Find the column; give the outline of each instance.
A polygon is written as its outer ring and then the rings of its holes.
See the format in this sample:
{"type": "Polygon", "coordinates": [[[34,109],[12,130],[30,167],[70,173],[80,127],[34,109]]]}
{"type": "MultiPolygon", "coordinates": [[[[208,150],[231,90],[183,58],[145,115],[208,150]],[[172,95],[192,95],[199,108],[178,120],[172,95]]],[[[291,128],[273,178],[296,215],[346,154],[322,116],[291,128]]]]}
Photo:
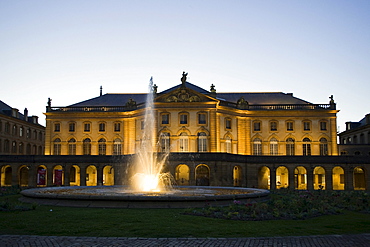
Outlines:
{"type": "Polygon", "coordinates": [[[28,186],[32,188],[33,187],[37,187],[37,165],[33,164],[34,165],[27,165],[28,169],[29,167],[28,180],[28,186]]]}
{"type": "Polygon", "coordinates": [[[270,190],[275,190],[276,188],[276,169],[275,164],[274,166],[270,168],[270,190]]]}
{"type": "Polygon", "coordinates": [[[220,126],[217,126],[217,121],[216,110],[211,110],[210,113],[210,151],[213,152],[217,152],[217,128],[220,126]]]}
{"type": "Polygon", "coordinates": [[[18,180],[19,182],[18,173],[18,164],[11,164],[11,168],[12,172],[11,177],[12,175],[11,185],[13,186],[17,186],[19,184],[18,180]]]}
{"type": "Polygon", "coordinates": [[[310,191],[314,190],[314,184],[313,186],[314,181],[313,178],[314,180],[313,173],[313,168],[311,165],[310,167],[306,167],[307,173],[307,189],[310,191]]]}
{"type": "Polygon", "coordinates": [[[336,117],[334,117],[330,119],[330,123],[331,141],[331,155],[338,155],[337,138],[337,128],[336,117]]]}
{"type": "Polygon", "coordinates": [[[86,186],[86,165],[84,164],[82,164],[80,168],[80,186],[86,186]]]}
{"type": "Polygon", "coordinates": [[[292,166],[293,167],[287,167],[288,171],[288,178],[289,184],[288,188],[291,190],[295,190],[295,175],[294,170],[296,169],[292,166]]]}
{"type": "Polygon", "coordinates": [[[237,132],[238,138],[237,153],[242,155],[245,154],[246,154],[246,119],[244,118],[241,117],[237,118],[237,132]]]}
{"type": "Polygon", "coordinates": [[[326,186],[325,190],[333,190],[333,180],[332,171],[332,167],[330,167],[326,169],[325,174],[325,188],[326,186]]]}
{"type": "Polygon", "coordinates": [[[63,166],[64,176],[64,184],[62,185],[66,186],[70,186],[70,174],[71,164],[63,164],[65,165],[61,165],[63,166]]]}
{"type": "Polygon", "coordinates": [[[345,190],[354,190],[353,177],[353,168],[348,165],[347,164],[344,168],[345,184],[345,190]]]}
{"type": "Polygon", "coordinates": [[[53,174],[54,170],[53,168],[53,164],[49,164],[49,166],[46,166],[47,172],[47,178],[46,185],[47,187],[52,186],[53,186],[53,174]]]}
{"type": "Polygon", "coordinates": [[[102,186],[103,184],[103,166],[102,164],[98,164],[96,167],[97,173],[97,184],[98,186],[102,186]]]}
{"type": "Polygon", "coordinates": [[[245,154],[247,155],[251,155],[251,121],[249,117],[247,119],[246,117],[246,122],[245,127],[246,125],[245,132],[246,130],[245,135],[245,141],[246,147],[245,154]]]}

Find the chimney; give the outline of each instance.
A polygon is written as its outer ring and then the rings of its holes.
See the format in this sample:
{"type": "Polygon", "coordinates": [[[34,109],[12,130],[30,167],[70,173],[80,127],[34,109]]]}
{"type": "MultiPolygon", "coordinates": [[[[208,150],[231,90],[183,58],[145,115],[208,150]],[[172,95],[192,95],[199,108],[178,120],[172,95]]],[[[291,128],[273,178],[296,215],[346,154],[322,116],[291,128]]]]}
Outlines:
{"type": "Polygon", "coordinates": [[[24,110],[24,121],[28,121],[28,110],[26,107],[24,110]]]}
{"type": "Polygon", "coordinates": [[[18,109],[14,108],[12,108],[12,117],[18,118],[18,109]]]}
{"type": "Polygon", "coordinates": [[[370,124],[370,113],[365,116],[366,118],[366,124],[370,124]]]}
{"type": "Polygon", "coordinates": [[[102,96],[102,89],[103,89],[101,85],[100,87],[100,96],[102,96]]]}

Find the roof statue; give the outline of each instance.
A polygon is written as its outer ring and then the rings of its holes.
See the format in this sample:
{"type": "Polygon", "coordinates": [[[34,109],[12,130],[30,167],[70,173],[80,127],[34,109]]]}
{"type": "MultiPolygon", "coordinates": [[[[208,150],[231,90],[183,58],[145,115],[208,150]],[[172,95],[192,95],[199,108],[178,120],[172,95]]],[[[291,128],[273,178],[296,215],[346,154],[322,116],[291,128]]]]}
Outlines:
{"type": "Polygon", "coordinates": [[[185,83],[186,83],[188,73],[185,73],[185,70],[182,75],[181,82],[182,80],[182,87],[186,87],[185,83]]]}

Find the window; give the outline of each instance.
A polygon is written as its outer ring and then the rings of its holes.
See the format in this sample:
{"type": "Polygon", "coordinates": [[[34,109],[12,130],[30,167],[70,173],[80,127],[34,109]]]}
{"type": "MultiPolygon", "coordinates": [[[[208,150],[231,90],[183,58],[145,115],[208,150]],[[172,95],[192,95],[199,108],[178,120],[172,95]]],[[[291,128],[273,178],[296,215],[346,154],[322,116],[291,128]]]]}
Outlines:
{"type": "Polygon", "coordinates": [[[17,134],[17,129],[16,125],[13,125],[12,131],[12,135],[16,136],[15,135],[17,134]]]}
{"type": "Polygon", "coordinates": [[[226,152],[228,153],[232,153],[232,141],[230,136],[227,136],[225,142],[226,148],[226,152]]]}
{"type": "Polygon", "coordinates": [[[55,123],[54,126],[54,132],[60,132],[60,123],[55,123]]]}
{"type": "Polygon", "coordinates": [[[75,132],[75,123],[69,123],[69,132],[75,132]]]}
{"type": "Polygon", "coordinates": [[[271,121],[270,124],[270,131],[277,131],[277,127],[278,123],[277,121],[271,121]]]}
{"type": "Polygon", "coordinates": [[[10,124],[9,123],[5,123],[5,133],[10,133],[10,124]]]}
{"type": "Polygon", "coordinates": [[[91,155],[91,140],[88,138],[87,138],[83,140],[83,155],[91,155]]]}
{"type": "Polygon", "coordinates": [[[233,127],[231,125],[232,123],[230,118],[226,118],[225,121],[225,127],[228,131],[229,130],[233,127]]]}
{"type": "Polygon", "coordinates": [[[326,138],[321,138],[320,141],[320,155],[328,155],[328,142],[326,138]]]}
{"type": "Polygon", "coordinates": [[[303,141],[303,154],[304,156],[308,156],[311,155],[311,140],[308,138],[304,138],[303,141]]]}
{"type": "Polygon", "coordinates": [[[189,141],[188,134],[184,132],[183,131],[180,135],[180,140],[179,138],[180,143],[179,148],[180,150],[178,151],[183,152],[188,152],[188,143],[189,141]]]}
{"type": "Polygon", "coordinates": [[[278,142],[276,138],[271,138],[270,143],[270,155],[278,155],[278,142]]]}
{"type": "Polygon", "coordinates": [[[119,123],[114,123],[114,132],[120,132],[121,128],[121,124],[119,123]]]}
{"type": "Polygon", "coordinates": [[[99,139],[98,144],[98,154],[101,155],[106,155],[106,140],[104,138],[100,138],[102,139],[99,139]]]}
{"type": "Polygon", "coordinates": [[[360,144],[365,144],[365,140],[363,132],[361,135],[360,133],[360,144]]]}
{"type": "Polygon", "coordinates": [[[180,124],[184,124],[187,125],[188,123],[188,114],[187,113],[184,113],[180,114],[180,124]]]}
{"type": "Polygon", "coordinates": [[[17,144],[14,140],[12,143],[12,151],[11,149],[12,153],[16,154],[17,152],[17,144]]]}
{"type": "Polygon", "coordinates": [[[325,121],[320,121],[320,130],[322,131],[326,131],[327,129],[327,122],[325,121]]]}
{"type": "Polygon", "coordinates": [[[354,135],[353,138],[353,144],[357,144],[357,135],[354,135]]]}
{"type": "Polygon", "coordinates": [[[288,138],[286,141],[286,155],[290,156],[295,155],[295,142],[293,138],[288,138]]]}
{"type": "Polygon", "coordinates": [[[207,138],[206,133],[202,132],[201,132],[199,133],[198,134],[198,152],[207,152],[207,138]]]}
{"type": "Polygon", "coordinates": [[[122,153],[122,144],[120,139],[118,138],[116,138],[113,143],[113,155],[121,155],[122,153]]]}
{"type": "Polygon", "coordinates": [[[170,150],[170,133],[164,132],[165,133],[161,133],[160,139],[161,147],[160,146],[161,150],[159,151],[164,152],[169,152],[170,150]]]}
{"type": "Polygon", "coordinates": [[[2,121],[0,121],[0,132],[2,132],[2,121]]]}
{"type": "Polygon", "coordinates": [[[304,131],[310,131],[311,129],[311,125],[309,121],[304,121],[303,123],[304,131]]]}
{"type": "Polygon", "coordinates": [[[287,131],[293,131],[294,129],[294,122],[293,121],[289,121],[287,122],[286,123],[287,131]]]}
{"type": "Polygon", "coordinates": [[[91,127],[90,123],[84,123],[84,132],[90,132],[90,125],[91,127]]]}
{"type": "Polygon", "coordinates": [[[161,118],[161,124],[164,125],[168,125],[170,120],[170,114],[168,113],[162,113],[161,118]]]}
{"type": "Polygon", "coordinates": [[[37,131],[35,129],[33,132],[33,139],[36,140],[37,140],[37,131]]]}
{"type": "Polygon", "coordinates": [[[27,129],[26,132],[26,138],[30,138],[30,131],[31,133],[30,129],[27,129]]]}
{"type": "Polygon", "coordinates": [[[255,138],[253,142],[253,155],[262,155],[262,142],[260,138],[255,138]]]}
{"type": "Polygon", "coordinates": [[[61,155],[61,140],[58,138],[57,137],[54,141],[53,150],[53,155],[61,155]]]}
{"type": "Polygon", "coordinates": [[[23,154],[24,152],[24,147],[23,143],[19,143],[19,154],[23,154]]]}
{"type": "Polygon", "coordinates": [[[38,138],[41,142],[42,140],[42,134],[41,130],[38,134],[38,138]]]}
{"type": "Polygon", "coordinates": [[[20,127],[19,132],[19,136],[22,137],[23,137],[23,127],[20,127]]]}
{"type": "Polygon", "coordinates": [[[105,123],[99,123],[99,132],[104,132],[105,130],[105,123]]]}
{"type": "Polygon", "coordinates": [[[206,118],[207,120],[207,116],[206,113],[199,113],[198,116],[198,124],[203,125],[207,123],[206,118]]]}
{"type": "Polygon", "coordinates": [[[261,131],[261,122],[260,121],[256,121],[254,122],[253,123],[253,130],[256,131],[261,131]]]}
{"type": "Polygon", "coordinates": [[[76,140],[73,138],[71,138],[68,142],[68,154],[71,155],[76,155],[76,140]]]}

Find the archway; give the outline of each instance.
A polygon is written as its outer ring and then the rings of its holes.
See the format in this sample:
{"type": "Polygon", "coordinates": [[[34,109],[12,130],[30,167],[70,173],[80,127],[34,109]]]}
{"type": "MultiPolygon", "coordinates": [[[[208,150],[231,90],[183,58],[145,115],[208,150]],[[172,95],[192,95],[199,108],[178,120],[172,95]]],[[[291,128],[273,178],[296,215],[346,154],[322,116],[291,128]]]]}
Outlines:
{"type": "Polygon", "coordinates": [[[19,186],[23,187],[27,187],[28,185],[29,179],[28,181],[29,174],[29,170],[27,166],[25,165],[24,165],[19,168],[19,178],[18,176],[19,180],[19,186]]]}
{"type": "Polygon", "coordinates": [[[97,184],[97,170],[95,166],[93,165],[91,165],[86,168],[86,185],[89,186],[96,186],[97,184]]]}
{"type": "Polygon", "coordinates": [[[175,175],[176,183],[179,185],[184,186],[189,185],[190,170],[188,166],[184,164],[181,164],[176,167],[175,175]]]}
{"type": "Polygon", "coordinates": [[[260,168],[258,174],[258,188],[263,189],[270,189],[270,169],[268,167],[264,166],[260,168]]]}
{"type": "Polygon", "coordinates": [[[70,186],[80,186],[80,167],[76,165],[72,165],[70,169],[70,186]]]}
{"type": "Polygon", "coordinates": [[[37,169],[37,186],[46,186],[47,178],[47,170],[45,166],[44,165],[40,165],[37,169]]]}
{"type": "Polygon", "coordinates": [[[359,167],[355,167],[353,171],[353,180],[354,190],[365,190],[366,188],[365,173],[363,168],[359,167]]]}
{"type": "Polygon", "coordinates": [[[237,187],[240,186],[241,186],[242,180],[242,170],[240,166],[234,166],[233,171],[233,186],[237,187]]]}
{"type": "Polygon", "coordinates": [[[63,167],[60,165],[56,165],[53,169],[53,185],[58,186],[62,186],[64,181],[64,174],[63,167]]]}
{"type": "Polygon", "coordinates": [[[342,167],[338,166],[337,166],[333,168],[332,172],[333,190],[344,190],[345,186],[344,177],[344,169],[342,167]]]}
{"type": "Polygon", "coordinates": [[[5,165],[7,166],[3,166],[1,170],[1,186],[11,186],[12,184],[12,167],[9,165],[5,165]]]}
{"type": "Polygon", "coordinates": [[[209,167],[203,164],[199,165],[198,165],[195,172],[196,178],[196,185],[199,186],[209,186],[210,184],[210,172],[209,167]]]}
{"type": "Polygon", "coordinates": [[[283,188],[287,188],[289,185],[289,173],[288,169],[284,166],[279,166],[276,170],[276,188],[278,189],[283,188]]]}
{"type": "Polygon", "coordinates": [[[114,185],[114,168],[112,166],[108,165],[103,168],[103,185],[108,186],[114,185]]]}
{"type": "Polygon", "coordinates": [[[323,167],[319,166],[317,167],[315,167],[313,172],[314,178],[314,190],[325,190],[325,169],[323,167]]]}
{"type": "Polygon", "coordinates": [[[302,166],[299,166],[295,168],[294,172],[295,176],[294,174],[295,189],[298,190],[306,190],[307,188],[307,173],[306,168],[302,166]]]}

